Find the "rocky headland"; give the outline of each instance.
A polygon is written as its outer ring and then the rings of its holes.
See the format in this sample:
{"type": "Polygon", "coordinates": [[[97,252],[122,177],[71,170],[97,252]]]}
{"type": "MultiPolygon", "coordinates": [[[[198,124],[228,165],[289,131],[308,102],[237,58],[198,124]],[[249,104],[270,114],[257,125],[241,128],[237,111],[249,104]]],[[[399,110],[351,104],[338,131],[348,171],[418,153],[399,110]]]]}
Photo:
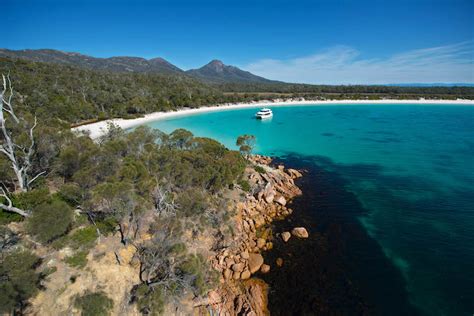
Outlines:
{"type": "Polygon", "coordinates": [[[294,197],[302,194],[301,190],[296,186],[294,181],[303,175],[298,171],[279,165],[275,168],[271,167],[271,158],[257,155],[250,158],[252,166],[246,168],[245,177],[250,187],[243,197],[235,201],[235,213],[234,218],[236,231],[234,240],[227,246],[219,250],[211,260],[212,267],[221,274],[219,288],[209,292],[207,299],[198,301],[196,305],[204,307],[203,312],[212,310],[222,315],[268,315],[267,300],[267,284],[258,278],[259,274],[271,273],[272,269],[277,269],[283,264],[282,259],[271,262],[265,262],[261,252],[273,249],[273,238],[280,238],[287,239],[287,234],[292,235],[296,238],[305,238],[309,235],[304,227],[295,227],[292,232],[286,232],[276,237],[272,232],[271,223],[276,220],[280,220],[293,213],[293,209],[289,206],[294,197]]]}

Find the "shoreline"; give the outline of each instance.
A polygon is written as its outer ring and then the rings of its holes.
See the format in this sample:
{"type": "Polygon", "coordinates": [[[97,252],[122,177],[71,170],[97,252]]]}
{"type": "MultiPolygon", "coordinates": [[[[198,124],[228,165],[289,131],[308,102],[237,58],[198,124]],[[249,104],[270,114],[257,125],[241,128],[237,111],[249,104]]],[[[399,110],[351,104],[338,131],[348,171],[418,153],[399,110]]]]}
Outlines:
{"type": "Polygon", "coordinates": [[[218,111],[233,110],[251,108],[296,105],[300,106],[329,105],[342,105],[365,104],[421,104],[432,105],[441,104],[464,105],[469,105],[474,106],[474,100],[466,100],[462,99],[452,100],[421,100],[338,100],[316,101],[306,100],[268,101],[245,103],[239,103],[221,104],[213,106],[207,106],[196,108],[185,108],[167,112],[155,112],[133,119],[125,119],[119,118],[115,119],[111,119],[83,125],[71,128],[72,132],[87,132],[92,139],[96,139],[106,133],[108,124],[112,123],[123,129],[128,129],[150,122],[176,117],[218,111]]]}

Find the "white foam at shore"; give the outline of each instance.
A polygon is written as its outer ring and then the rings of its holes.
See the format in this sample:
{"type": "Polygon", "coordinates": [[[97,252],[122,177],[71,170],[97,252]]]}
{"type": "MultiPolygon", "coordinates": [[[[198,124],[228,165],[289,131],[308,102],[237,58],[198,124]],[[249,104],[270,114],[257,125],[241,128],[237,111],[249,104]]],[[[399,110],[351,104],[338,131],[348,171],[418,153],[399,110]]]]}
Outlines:
{"type": "Polygon", "coordinates": [[[208,112],[248,108],[269,107],[276,106],[299,105],[333,105],[366,104],[442,104],[465,105],[474,105],[474,100],[422,100],[342,100],[320,101],[286,101],[276,102],[266,101],[251,103],[247,103],[225,104],[207,107],[203,107],[190,109],[181,109],[176,111],[164,112],[156,112],[148,114],[142,117],[131,119],[113,119],[87,124],[72,128],[73,131],[89,133],[90,137],[94,139],[106,133],[109,123],[112,123],[124,129],[135,127],[146,123],[168,118],[208,112]]]}

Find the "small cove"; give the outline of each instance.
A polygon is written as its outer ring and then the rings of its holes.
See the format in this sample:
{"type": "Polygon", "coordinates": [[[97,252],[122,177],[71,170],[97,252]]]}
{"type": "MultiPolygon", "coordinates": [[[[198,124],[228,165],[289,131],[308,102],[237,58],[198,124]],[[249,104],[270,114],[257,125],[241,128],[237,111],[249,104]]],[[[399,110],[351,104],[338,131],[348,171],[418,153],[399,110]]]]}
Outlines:
{"type": "MultiPolygon", "coordinates": [[[[307,222],[310,231],[321,237],[302,245],[276,245],[275,250],[265,255],[270,263],[284,246],[288,251],[298,253],[298,247],[314,247],[307,258],[320,263],[308,267],[316,267],[302,287],[320,289],[315,292],[300,292],[301,297],[310,297],[309,306],[320,308],[339,305],[349,311],[383,314],[394,314],[455,315],[471,313],[473,309],[474,285],[474,227],[474,169],[472,165],[474,154],[474,109],[468,106],[440,105],[392,105],[293,106],[273,108],[274,116],[273,120],[261,122],[253,119],[254,109],[246,109],[207,113],[152,122],[147,125],[169,132],[177,128],[186,128],[198,136],[213,137],[232,149],[238,134],[254,134],[257,138],[256,152],[277,157],[292,167],[309,169],[302,185],[304,196],[295,201],[296,212],[289,220],[307,222]],[[325,248],[327,255],[319,256],[325,248]],[[324,302],[313,301],[320,297],[324,302]]],[[[268,283],[278,285],[281,280],[275,270],[267,278],[268,283]]],[[[283,221],[275,224],[276,231],[296,223],[283,221]]],[[[286,269],[303,267],[301,262],[289,260],[286,269]]],[[[277,306],[281,292],[270,296],[270,304],[277,306]]],[[[291,271],[287,271],[281,277],[289,276],[291,271]]]]}

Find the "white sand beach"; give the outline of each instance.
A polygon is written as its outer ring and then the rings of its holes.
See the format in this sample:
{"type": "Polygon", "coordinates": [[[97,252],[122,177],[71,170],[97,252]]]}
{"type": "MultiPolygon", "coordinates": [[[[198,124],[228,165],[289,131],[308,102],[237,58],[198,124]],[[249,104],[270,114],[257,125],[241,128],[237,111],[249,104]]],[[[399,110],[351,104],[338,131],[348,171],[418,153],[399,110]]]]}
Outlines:
{"type": "Polygon", "coordinates": [[[142,117],[131,119],[113,119],[87,124],[72,128],[73,131],[80,132],[84,132],[89,134],[91,138],[95,139],[104,134],[107,130],[109,123],[115,124],[123,129],[127,129],[141,125],[150,122],[168,118],[202,113],[216,111],[231,110],[247,108],[269,107],[295,105],[309,105],[334,105],[367,104],[442,104],[465,105],[474,105],[474,100],[465,100],[461,99],[455,100],[427,100],[421,99],[419,100],[340,100],[318,101],[303,100],[275,101],[276,102],[268,101],[246,103],[224,104],[206,107],[180,109],[176,111],[162,112],[156,112],[147,114],[142,117]]]}

